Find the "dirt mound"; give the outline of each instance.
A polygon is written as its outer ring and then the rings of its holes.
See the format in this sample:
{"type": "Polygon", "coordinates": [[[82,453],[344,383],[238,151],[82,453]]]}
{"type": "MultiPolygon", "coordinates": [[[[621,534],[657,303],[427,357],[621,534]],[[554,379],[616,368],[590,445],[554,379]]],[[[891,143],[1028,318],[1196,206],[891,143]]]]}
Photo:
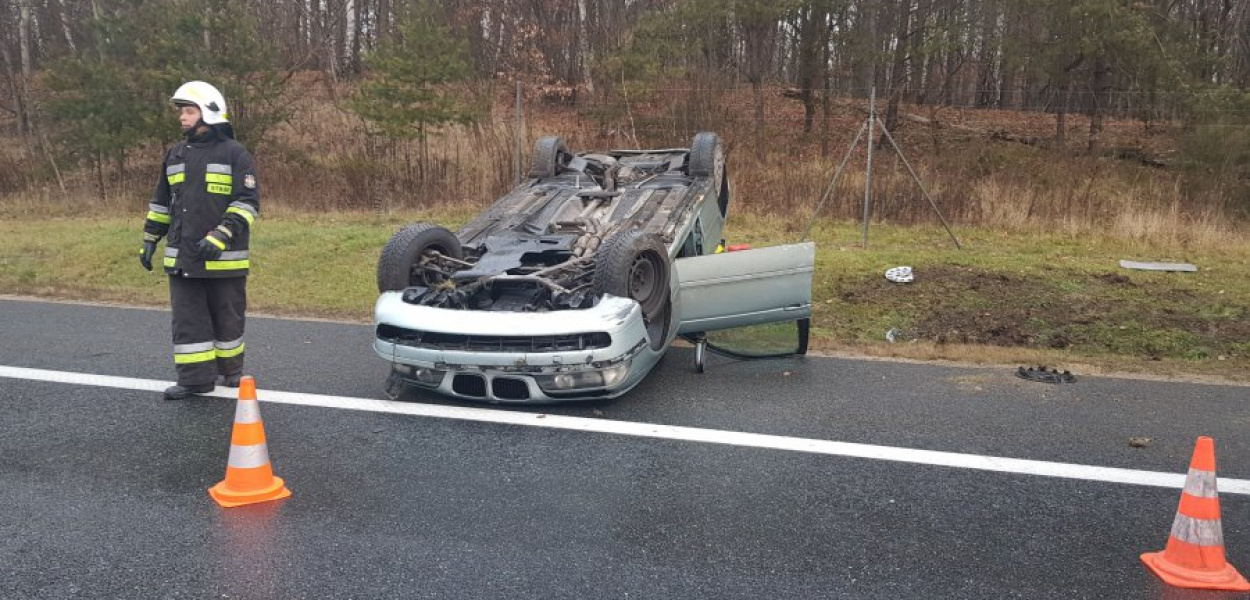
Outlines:
{"type": "Polygon", "coordinates": [[[941,344],[980,344],[1009,347],[1078,348],[1085,352],[1126,354],[1154,358],[1196,358],[1250,355],[1250,308],[1232,303],[1222,296],[1115,273],[1092,274],[1059,270],[1026,274],[997,272],[966,266],[916,267],[916,282],[900,286],[876,277],[843,287],[840,299],[851,304],[877,307],[879,312],[911,316],[910,323],[900,323],[893,338],[925,340],[941,344]]]}

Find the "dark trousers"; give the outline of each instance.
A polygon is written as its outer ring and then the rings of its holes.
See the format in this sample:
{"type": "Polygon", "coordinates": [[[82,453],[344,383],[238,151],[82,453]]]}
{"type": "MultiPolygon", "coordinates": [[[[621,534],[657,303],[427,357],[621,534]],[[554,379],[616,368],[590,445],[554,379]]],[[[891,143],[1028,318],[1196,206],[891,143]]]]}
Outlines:
{"type": "Polygon", "coordinates": [[[172,313],[172,333],[178,386],[194,386],[214,383],[218,375],[228,376],[242,373],[244,357],[243,339],[246,305],[246,277],[216,278],[192,278],[169,276],[172,313]]]}

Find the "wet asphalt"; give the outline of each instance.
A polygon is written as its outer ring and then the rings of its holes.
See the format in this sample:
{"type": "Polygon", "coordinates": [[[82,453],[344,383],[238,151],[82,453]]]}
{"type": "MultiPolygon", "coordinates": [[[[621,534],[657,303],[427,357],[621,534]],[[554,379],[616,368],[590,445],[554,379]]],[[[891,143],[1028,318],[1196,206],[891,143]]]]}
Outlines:
{"type": "MultiPolygon", "coordinates": [[[[223,477],[234,403],[216,398],[169,403],[148,392],[0,379],[0,598],[1165,598],[1246,598],[1242,595],[1168,589],[1142,567],[1137,554],[1163,548],[1179,496],[1174,490],[615,435],[262,403],[270,455],[294,496],[276,503],[221,510],[204,491],[223,477]]],[[[1197,435],[1215,436],[1221,477],[1250,478],[1250,388],[1079,376],[1075,385],[1051,385],[1017,380],[1011,370],[819,358],[741,363],[713,357],[704,375],[695,374],[691,350],[675,347],[643,385],[619,400],[514,410],[1183,473],[1197,435]],[[1145,449],[1127,444],[1134,435],[1152,438],[1145,449]]],[[[0,299],[0,365],[171,380],[168,312],[0,299]]],[[[248,328],[248,368],[263,389],[380,399],[386,367],[369,349],[368,326],[251,317],[248,328]]],[[[1224,534],[1229,561],[1250,574],[1250,496],[1222,496],[1224,534]]],[[[406,402],[455,403],[411,391],[406,402]]]]}

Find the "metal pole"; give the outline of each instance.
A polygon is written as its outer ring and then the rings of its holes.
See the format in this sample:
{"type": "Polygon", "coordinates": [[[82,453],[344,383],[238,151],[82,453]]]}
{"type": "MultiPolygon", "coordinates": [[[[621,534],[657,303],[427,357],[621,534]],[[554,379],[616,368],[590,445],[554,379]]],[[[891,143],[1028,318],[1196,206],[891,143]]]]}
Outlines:
{"type": "Polygon", "coordinates": [[[859,141],[863,136],[867,123],[861,124],[861,126],[842,161],[836,171],[831,181],[810,220],[808,225],[799,241],[805,241],[810,233],[818,216],[822,210],[826,202],[835,188],[836,183],[840,177],[859,141]]]}
{"type": "Polygon", "coordinates": [[[917,174],[903,154],[899,146],[892,137],[885,125],[881,122],[881,127],[887,139],[906,167],[923,194],[939,218],[947,232],[950,236],[957,249],[962,249],[959,242],[936,204],[927,192],[923,184],[917,174]]]}
{"type": "Polygon", "coordinates": [[[515,115],[515,152],[516,184],[519,185],[522,179],[522,139],[523,135],[522,128],[522,90],[521,83],[518,78],[516,82],[515,115]]]}
{"type": "Polygon", "coordinates": [[[868,232],[871,201],[871,180],[874,140],[874,130],[876,122],[875,95],[875,85],[870,90],[870,104],[869,117],[866,124],[868,128],[867,151],[867,158],[864,205],[863,216],[862,246],[866,249],[868,232]]]}

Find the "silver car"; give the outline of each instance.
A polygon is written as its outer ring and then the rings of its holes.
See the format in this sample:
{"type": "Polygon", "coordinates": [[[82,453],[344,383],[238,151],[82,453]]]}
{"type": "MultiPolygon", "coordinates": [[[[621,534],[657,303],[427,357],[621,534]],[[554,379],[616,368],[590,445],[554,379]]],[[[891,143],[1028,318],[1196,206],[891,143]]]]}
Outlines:
{"type": "Polygon", "coordinates": [[[409,385],[460,398],[506,403],[544,403],[620,396],[641,382],[679,335],[696,345],[696,369],[702,373],[706,349],[742,357],[799,354],[806,352],[815,246],[809,243],[750,249],[726,245],[722,233],[730,203],[730,187],[721,142],[715,133],[698,133],[689,148],[571,153],[559,137],[545,137],[535,144],[529,178],[456,233],[428,223],[412,224],[393,235],[379,259],[374,350],[393,366],[386,392],[393,398],[409,385]]]}

